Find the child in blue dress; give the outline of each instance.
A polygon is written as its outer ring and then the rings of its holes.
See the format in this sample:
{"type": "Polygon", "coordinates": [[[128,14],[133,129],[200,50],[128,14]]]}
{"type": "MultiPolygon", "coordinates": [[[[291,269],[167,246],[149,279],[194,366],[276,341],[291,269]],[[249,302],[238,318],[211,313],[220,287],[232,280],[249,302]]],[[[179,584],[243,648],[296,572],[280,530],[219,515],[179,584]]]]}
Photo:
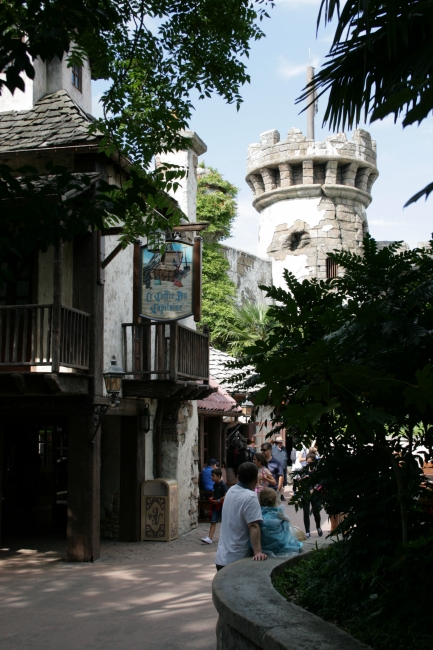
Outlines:
{"type": "Polygon", "coordinates": [[[263,552],[272,557],[289,556],[294,555],[299,553],[303,545],[297,540],[289,519],[285,513],[283,505],[277,506],[277,495],[276,491],[270,488],[264,488],[258,495],[260,505],[262,512],[263,520],[260,524],[261,530],[261,544],[263,552]]]}

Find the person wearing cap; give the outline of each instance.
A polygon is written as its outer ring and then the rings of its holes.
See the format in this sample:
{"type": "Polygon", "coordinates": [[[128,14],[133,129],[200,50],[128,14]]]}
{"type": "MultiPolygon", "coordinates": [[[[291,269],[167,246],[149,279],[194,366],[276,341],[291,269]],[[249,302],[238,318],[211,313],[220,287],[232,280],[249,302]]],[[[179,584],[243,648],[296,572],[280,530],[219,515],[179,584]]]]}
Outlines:
{"type": "Polygon", "coordinates": [[[272,457],[279,462],[283,470],[284,475],[283,482],[283,487],[280,492],[281,496],[281,501],[285,501],[284,488],[287,484],[287,476],[288,456],[286,448],[283,444],[283,439],[281,436],[277,436],[272,447],[272,457]]]}
{"type": "Polygon", "coordinates": [[[214,491],[214,483],[211,478],[212,470],[218,466],[218,461],[212,457],[208,462],[207,466],[202,470],[201,475],[201,479],[200,483],[201,491],[202,495],[206,497],[213,497],[214,491]]]}

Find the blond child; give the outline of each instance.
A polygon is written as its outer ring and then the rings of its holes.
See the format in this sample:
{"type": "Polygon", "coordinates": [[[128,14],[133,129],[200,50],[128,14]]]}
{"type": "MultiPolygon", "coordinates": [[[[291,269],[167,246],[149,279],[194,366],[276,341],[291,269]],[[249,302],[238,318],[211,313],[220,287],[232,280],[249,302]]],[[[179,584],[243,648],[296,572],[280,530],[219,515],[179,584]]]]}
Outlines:
{"type": "Polygon", "coordinates": [[[258,495],[259,501],[261,507],[263,520],[260,524],[261,530],[261,540],[263,552],[270,556],[290,556],[299,553],[302,547],[302,543],[297,540],[289,519],[285,513],[283,505],[277,506],[277,493],[271,488],[263,488],[258,495]]]}

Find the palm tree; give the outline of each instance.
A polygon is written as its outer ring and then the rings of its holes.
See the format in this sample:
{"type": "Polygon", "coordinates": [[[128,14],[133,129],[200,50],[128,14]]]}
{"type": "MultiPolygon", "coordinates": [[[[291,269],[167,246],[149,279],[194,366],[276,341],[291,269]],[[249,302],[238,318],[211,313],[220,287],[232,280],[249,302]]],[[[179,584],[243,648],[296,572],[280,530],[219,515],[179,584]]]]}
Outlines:
{"type": "Polygon", "coordinates": [[[266,339],[269,331],[270,326],[269,309],[267,305],[263,303],[257,303],[247,300],[242,305],[233,307],[233,318],[229,328],[224,332],[223,339],[227,341],[230,352],[235,356],[240,356],[245,352],[245,348],[252,345],[259,339],[266,339]]]}

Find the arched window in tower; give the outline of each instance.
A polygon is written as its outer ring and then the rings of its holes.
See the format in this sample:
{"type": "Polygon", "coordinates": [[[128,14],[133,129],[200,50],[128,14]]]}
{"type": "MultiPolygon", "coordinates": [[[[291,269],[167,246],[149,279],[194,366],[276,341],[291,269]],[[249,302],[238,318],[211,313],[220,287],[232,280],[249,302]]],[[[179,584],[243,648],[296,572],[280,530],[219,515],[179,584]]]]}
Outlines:
{"type": "Polygon", "coordinates": [[[75,88],[81,92],[82,92],[82,67],[78,65],[74,64],[72,67],[71,72],[71,80],[72,84],[75,88]]]}
{"type": "Polygon", "coordinates": [[[338,277],[338,265],[335,261],[328,257],[326,260],[326,279],[330,279],[338,277]]]}

